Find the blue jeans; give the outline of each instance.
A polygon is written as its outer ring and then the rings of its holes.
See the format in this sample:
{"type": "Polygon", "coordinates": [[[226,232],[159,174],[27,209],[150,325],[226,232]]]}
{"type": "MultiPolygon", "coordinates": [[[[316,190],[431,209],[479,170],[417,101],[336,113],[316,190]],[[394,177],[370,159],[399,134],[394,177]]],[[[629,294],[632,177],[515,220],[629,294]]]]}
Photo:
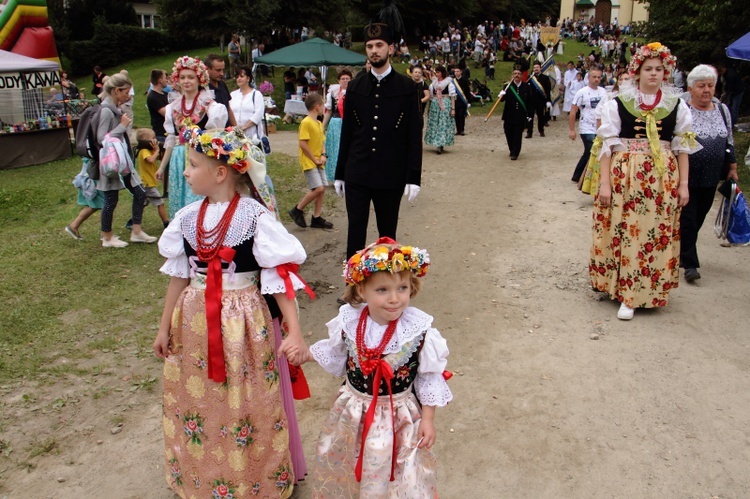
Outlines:
{"type": "Polygon", "coordinates": [[[589,159],[590,153],[596,134],[580,134],[580,136],[584,146],[584,152],[579,160],[574,172],[573,176],[571,180],[577,182],[580,178],[583,173],[587,163],[589,159]]]}

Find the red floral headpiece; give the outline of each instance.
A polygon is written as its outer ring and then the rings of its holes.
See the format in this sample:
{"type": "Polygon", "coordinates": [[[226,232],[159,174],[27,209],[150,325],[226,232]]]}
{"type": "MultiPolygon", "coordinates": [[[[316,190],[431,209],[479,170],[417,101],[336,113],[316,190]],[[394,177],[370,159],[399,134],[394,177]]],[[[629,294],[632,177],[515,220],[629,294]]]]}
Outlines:
{"type": "Polygon", "coordinates": [[[423,277],[427,272],[431,260],[426,250],[410,246],[401,246],[393,239],[386,237],[380,237],[378,241],[355,253],[344,265],[344,278],[348,285],[355,285],[363,281],[373,273],[381,271],[386,271],[393,274],[408,270],[418,277],[423,277]]]}
{"type": "Polygon", "coordinates": [[[200,59],[191,57],[186,55],[178,58],[175,62],[172,71],[171,78],[174,84],[179,84],[179,78],[181,70],[191,70],[195,72],[201,87],[207,87],[209,82],[209,76],[206,67],[200,59]]]}
{"type": "Polygon", "coordinates": [[[664,67],[664,81],[667,81],[671,73],[674,71],[677,61],[676,57],[672,55],[668,47],[658,42],[652,42],[639,48],[632,57],[628,68],[629,72],[633,77],[637,77],[639,69],[645,60],[653,58],[660,59],[664,67]]]}

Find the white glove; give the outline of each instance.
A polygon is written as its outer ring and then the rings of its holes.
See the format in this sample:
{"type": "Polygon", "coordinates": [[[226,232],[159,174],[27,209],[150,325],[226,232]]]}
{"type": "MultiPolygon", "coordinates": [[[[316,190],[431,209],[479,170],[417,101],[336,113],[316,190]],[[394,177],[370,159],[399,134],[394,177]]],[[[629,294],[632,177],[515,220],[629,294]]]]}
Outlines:
{"type": "Polygon", "coordinates": [[[416,198],[421,190],[419,185],[412,184],[406,184],[403,196],[407,196],[409,202],[413,202],[416,198]]]}
{"type": "Polygon", "coordinates": [[[334,180],[334,185],[336,193],[339,197],[344,197],[345,193],[345,182],[342,180],[334,180]]]}
{"type": "Polygon", "coordinates": [[[502,91],[498,94],[498,98],[502,98],[506,93],[504,90],[502,91]]]}
{"type": "Polygon", "coordinates": [[[547,102],[546,105],[547,108],[550,109],[551,109],[552,106],[551,102],[547,102]]]}

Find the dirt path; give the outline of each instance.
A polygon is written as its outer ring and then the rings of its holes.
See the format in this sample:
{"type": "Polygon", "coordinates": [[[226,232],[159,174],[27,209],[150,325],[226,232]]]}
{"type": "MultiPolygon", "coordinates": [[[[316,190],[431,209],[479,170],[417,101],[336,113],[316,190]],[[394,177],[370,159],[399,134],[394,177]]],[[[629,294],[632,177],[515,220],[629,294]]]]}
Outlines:
{"type": "MultiPolygon", "coordinates": [[[[622,497],[737,498],[750,496],[750,368],[747,309],[750,281],[747,248],[722,249],[707,226],[699,239],[703,279],[691,286],[681,282],[666,310],[636,312],[635,320],[625,323],[614,318],[618,306],[591,293],[586,273],[592,200],[576,191],[569,178],[583,147],[568,140],[566,122],[551,123],[546,137],[525,140],[519,161],[510,162],[497,115],[484,125],[482,108],[467,123],[467,134],[440,156],[425,150],[422,194],[413,206],[404,201],[398,239],[430,250],[433,265],[415,305],[434,315],[435,325],[449,341],[454,402],[437,413],[440,492],[442,498],[507,497],[549,498],[622,497]]],[[[40,401],[68,396],[60,410],[43,414],[18,395],[6,397],[4,408],[17,422],[2,432],[16,435],[14,441],[43,440],[46,432],[57,432],[60,452],[34,458],[34,470],[4,469],[0,497],[51,497],[170,498],[163,476],[159,389],[123,394],[119,397],[79,398],[86,382],[33,387],[40,401]],[[126,421],[120,432],[111,433],[119,415],[126,421]]],[[[303,327],[312,331],[310,342],[325,336],[324,323],[336,313],[335,299],[341,289],[340,265],[345,249],[345,217],[343,211],[328,217],[338,228],[328,233],[287,227],[301,239],[310,256],[303,272],[321,294],[317,302],[302,301],[303,327]]],[[[309,463],[320,426],[339,382],[312,364],[305,368],[314,397],[297,405],[309,463]]],[[[156,359],[143,359],[119,375],[160,376],[156,359]]],[[[271,137],[275,152],[295,152],[296,134],[281,132],[271,137]]],[[[294,497],[310,498],[310,487],[302,484],[294,497]]]]}

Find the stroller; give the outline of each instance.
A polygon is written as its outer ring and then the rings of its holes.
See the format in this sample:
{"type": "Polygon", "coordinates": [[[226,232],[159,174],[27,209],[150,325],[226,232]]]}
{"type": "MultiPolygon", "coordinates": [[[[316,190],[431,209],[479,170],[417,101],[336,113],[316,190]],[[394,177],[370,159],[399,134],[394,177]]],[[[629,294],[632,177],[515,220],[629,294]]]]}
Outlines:
{"type": "Polygon", "coordinates": [[[479,81],[478,79],[474,78],[472,81],[472,97],[475,102],[481,102],[482,106],[486,102],[493,102],[492,94],[489,87],[479,81]]]}

